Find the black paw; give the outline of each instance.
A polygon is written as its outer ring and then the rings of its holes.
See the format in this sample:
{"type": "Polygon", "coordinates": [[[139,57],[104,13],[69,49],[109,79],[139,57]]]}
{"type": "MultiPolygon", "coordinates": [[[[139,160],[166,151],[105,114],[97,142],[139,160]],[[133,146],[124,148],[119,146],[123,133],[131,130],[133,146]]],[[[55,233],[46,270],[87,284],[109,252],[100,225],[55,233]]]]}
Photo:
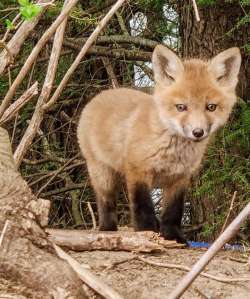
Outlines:
{"type": "Polygon", "coordinates": [[[107,222],[105,223],[100,223],[99,227],[99,231],[117,231],[117,226],[116,222],[107,222]]]}
{"type": "Polygon", "coordinates": [[[158,219],[155,215],[149,215],[146,217],[142,217],[145,219],[138,219],[134,221],[134,229],[137,231],[150,231],[159,232],[160,227],[160,223],[158,219]]]}
{"type": "Polygon", "coordinates": [[[160,231],[162,237],[167,240],[175,240],[179,243],[183,244],[187,244],[187,241],[184,236],[179,226],[175,225],[163,224],[161,224],[160,231]]]}

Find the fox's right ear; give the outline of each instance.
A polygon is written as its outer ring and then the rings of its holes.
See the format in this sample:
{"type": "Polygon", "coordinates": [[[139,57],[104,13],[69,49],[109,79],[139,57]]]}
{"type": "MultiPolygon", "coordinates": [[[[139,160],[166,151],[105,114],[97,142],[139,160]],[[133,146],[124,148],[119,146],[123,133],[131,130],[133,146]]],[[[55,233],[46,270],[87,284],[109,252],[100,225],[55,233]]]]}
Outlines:
{"type": "Polygon", "coordinates": [[[153,64],[154,76],[156,83],[167,85],[171,85],[183,72],[184,68],[183,64],[179,57],[166,47],[161,45],[157,45],[154,50],[153,52],[152,61],[153,64]]]}

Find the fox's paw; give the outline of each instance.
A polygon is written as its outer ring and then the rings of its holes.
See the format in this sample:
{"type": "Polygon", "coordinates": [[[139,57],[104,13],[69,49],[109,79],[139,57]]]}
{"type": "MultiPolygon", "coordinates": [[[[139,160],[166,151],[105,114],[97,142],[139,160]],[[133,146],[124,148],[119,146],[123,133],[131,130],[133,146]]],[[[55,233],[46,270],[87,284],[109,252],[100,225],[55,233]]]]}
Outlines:
{"type": "Polygon", "coordinates": [[[150,231],[159,232],[160,228],[160,223],[157,217],[154,215],[148,214],[150,215],[146,215],[148,216],[141,219],[136,219],[136,221],[134,221],[134,227],[135,231],[150,231]]]}
{"type": "Polygon", "coordinates": [[[187,244],[187,241],[184,236],[181,230],[181,228],[176,225],[162,224],[161,223],[160,232],[162,237],[167,240],[175,240],[179,243],[183,244],[187,244]]]}

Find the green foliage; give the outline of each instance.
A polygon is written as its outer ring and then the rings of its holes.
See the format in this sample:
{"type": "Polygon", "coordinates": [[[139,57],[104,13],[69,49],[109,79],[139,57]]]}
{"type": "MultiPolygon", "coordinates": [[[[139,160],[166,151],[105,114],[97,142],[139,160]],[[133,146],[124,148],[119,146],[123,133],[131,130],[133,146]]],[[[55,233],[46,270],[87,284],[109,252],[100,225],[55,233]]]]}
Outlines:
{"type": "Polygon", "coordinates": [[[145,9],[151,9],[156,10],[162,12],[163,8],[163,7],[166,3],[166,1],[162,0],[140,0],[138,1],[139,6],[143,7],[145,9]]]}
{"type": "Polygon", "coordinates": [[[215,0],[197,0],[197,4],[201,6],[210,6],[216,4],[217,1],[215,0]]]}
{"type": "Polygon", "coordinates": [[[15,27],[13,23],[8,19],[6,19],[5,22],[6,27],[10,30],[16,29],[15,28],[15,27]]]}
{"type": "Polygon", "coordinates": [[[240,3],[242,6],[250,6],[250,0],[241,0],[240,3]]]}
{"type": "Polygon", "coordinates": [[[18,0],[18,2],[20,5],[20,12],[23,18],[23,19],[27,20],[31,20],[33,18],[38,15],[38,14],[41,10],[41,7],[32,3],[28,0],[18,0]]]}
{"type": "MultiPolygon", "coordinates": [[[[250,104],[247,104],[242,101],[236,108],[226,127],[222,129],[216,138],[214,143],[209,149],[202,174],[196,187],[193,195],[199,202],[203,201],[204,206],[206,206],[206,224],[203,228],[202,234],[202,238],[212,239],[214,235],[224,223],[225,219],[233,192],[237,191],[236,207],[239,212],[249,200],[250,190],[250,162],[249,158],[250,138],[250,104]]],[[[234,210],[236,215],[238,211],[234,210]]]]}

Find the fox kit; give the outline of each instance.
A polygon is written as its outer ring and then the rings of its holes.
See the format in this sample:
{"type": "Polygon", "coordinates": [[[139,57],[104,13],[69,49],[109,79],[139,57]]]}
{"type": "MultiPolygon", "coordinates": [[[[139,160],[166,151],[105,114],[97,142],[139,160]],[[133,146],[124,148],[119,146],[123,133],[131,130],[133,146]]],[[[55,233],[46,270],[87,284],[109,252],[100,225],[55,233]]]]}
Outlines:
{"type": "Polygon", "coordinates": [[[179,242],[186,242],[180,229],[182,215],[184,194],[191,177],[197,172],[212,134],[226,122],[236,100],[235,88],[237,84],[241,60],[239,48],[231,48],[219,54],[209,61],[194,59],[183,61],[171,51],[162,45],[158,45],[154,50],[152,59],[155,79],[155,88],[152,96],[135,90],[123,88],[103,91],[87,104],[81,115],[78,130],[78,139],[81,150],[86,160],[89,174],[97,199],[100,230],[117,230],[116,201],[120,178],[125,178],[129,197],[133,225],[136,230],[147,230],[160,231],[164,238],[175,239],[179,242]],[[156,218],[150,194],[150,189],[156,187],[163,188],[163,209],[160,224],[156,218]]]}

